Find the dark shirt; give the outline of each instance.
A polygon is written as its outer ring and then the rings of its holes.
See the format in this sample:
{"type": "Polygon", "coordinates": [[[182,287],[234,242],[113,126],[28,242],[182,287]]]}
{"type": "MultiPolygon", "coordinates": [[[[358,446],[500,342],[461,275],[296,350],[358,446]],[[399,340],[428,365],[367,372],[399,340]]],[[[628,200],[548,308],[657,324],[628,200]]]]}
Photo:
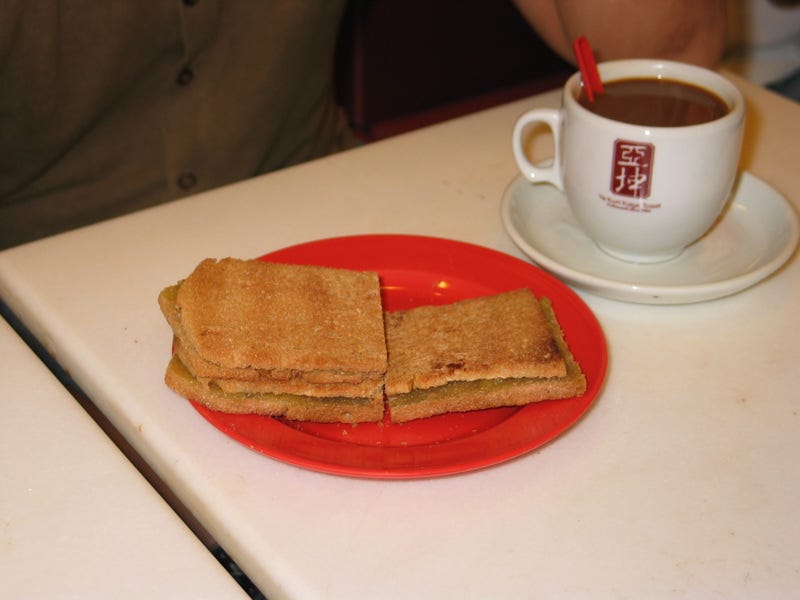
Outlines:
{"type": "Polygon", "coordinates": [[[0,249],[321,156],[354,143],[340,110],[335,106],[332,81],[334,48],[345,0],[107,0],[20,0],[3,2],[0,12],[0,249]]]}

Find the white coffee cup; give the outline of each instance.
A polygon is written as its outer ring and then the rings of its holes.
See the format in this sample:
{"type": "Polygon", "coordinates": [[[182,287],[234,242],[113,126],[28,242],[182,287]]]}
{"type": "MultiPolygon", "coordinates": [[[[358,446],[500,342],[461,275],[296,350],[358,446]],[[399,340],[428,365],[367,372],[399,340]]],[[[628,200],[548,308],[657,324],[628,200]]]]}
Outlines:
{"type": "Polygon", "coordinates": [[[728,113],[715,120],[695,125],[662,127],[634,125],[599,116],[581,105],[578,100],[582,85],[580,73],[575,73],[564,86],[561,109],[533,109],[520,117],[514,128],[512,146],[515,159],[522,175],[534,184],[549,183],[562,190],[579,224],[603,251],[616,258],[636,263],[656,263],[674,258],[709,230],[724,209],[737,172],[746,107],[741,94],[731,82],[713,71],[687,64],[660,60],[633,59],[601,63],[598,67],[602,82],[638,78],[665,78],[690,84],[712,92],[728,106],[728,113]],[[552,164],[533,165],[525,151],[525,130],[534,123],[543,123],[552,129],[555,153],[552,164]],[[622,185],[623,181],[637,181],[638,185],[622,185]]]}

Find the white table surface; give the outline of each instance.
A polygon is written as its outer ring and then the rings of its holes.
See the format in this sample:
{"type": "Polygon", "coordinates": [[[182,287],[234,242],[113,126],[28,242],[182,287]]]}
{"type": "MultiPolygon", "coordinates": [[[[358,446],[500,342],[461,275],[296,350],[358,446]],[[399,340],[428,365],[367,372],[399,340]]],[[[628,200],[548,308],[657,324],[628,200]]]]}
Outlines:
{"type": "MultiPolygon", "coordinates": [[[[157,291],[187,274],[203,257],[253,257],[292,244],[332,236],[365,233],[413,233],[464,240],[521,256],[501,226],[499,206],[503,191],[516,175],[510,149],[510,134],[515,118],[530,106],[558,105],[558,94],[548,93],[99,225],[0,253],[0,294],[154,468],[270,598],[712,598],[800,598],[800,368],[800,265],[795,257],[777,275],[740,294],[711,302],[681,306],[636,306],[582,293],[606,331],[610,360],[606,386],[589,414],[559,439],[533,453],[490,469],[445,478],[407,481],[365,480],[315,473],[261,456],[221,434],[164,386],[161,378],[170,353],[170,332],[156,306],[157,291]]],[[[795,162],[800,130],[800,107],[740,80],[751,110],[742,164],[799,204],[800,172],[795,162]]]]}
{"type": "Polygon", "coordinates": [[[4,598],[247,598],[240,587],[5,321],[0,320],[0,353],[3,357],[3,391],[0,397],[0,541],[0,595],[4,598]]]}

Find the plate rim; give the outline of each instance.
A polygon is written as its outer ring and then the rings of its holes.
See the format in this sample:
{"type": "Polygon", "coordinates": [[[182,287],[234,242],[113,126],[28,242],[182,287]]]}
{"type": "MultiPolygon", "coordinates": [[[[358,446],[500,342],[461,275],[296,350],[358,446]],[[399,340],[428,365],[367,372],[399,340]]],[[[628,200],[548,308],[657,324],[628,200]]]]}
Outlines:
{"type": "MultiPolygon", "coordinates": [[[[189,401],[203,417],[224,434],[254,451],[288,464],[323,473],[370,479],[418,479],[460,474],[493,466],[521,456],[550,443],[561,436],[581,420],[594,405],[604,386],[608,367],[608,348],[604,332],[597,317],[577,294],[551,274],[526,261],[494,249],[468,242],[438,237],[409,234],[365,234],[329,237],[300,243],[274,250],[258,258],[263,260],[289,253],[294,250],[317,244],[321,245],[379,240],[384,243],[400,243],[419,242],[481,253],[524,270],[559,292],[558,304],[570,303],[579,309],[571,318],[586,322],[591,330],[586,335],[586,343],[592,346],[594,379],[587,382],[587,391],[580,397],[549,401],[555,407],[557,403],[574,402],[576,406],[570,415],[547,433],[543,439],[531,445],[522,444],[484,457],[480,460],[458,461],[433,466],[369,467],[362,468],[328,461],[311,460],[284,452],[268,451],[254,444],[252,440],[222,426],[221,420],[231,416],[213,411],[197,403],[189,401]]],[[[535,404],[514,408],[507,419],[473,436],[431,444],[421,444],[410,448],[455,445],[462,439],[470,439],[507,426],[507,422],[528,417],[535,409],[535,404]]],[[[270,417],[257,417],[261,419],[269,419],[271,424],[280,423],[290,435],[309,435],[270,417]]],[[[315,444],[342,444],[314,436],[315,444]]],[[[398,447],[385,447],[381,450],[403,451],[398,447]]],[[[531,286],[530,281],[520,286],[531,286]]]]}
{"type": "Polygon", "coordinates": [[[787,227],[787,243],[767,262],[759,267],[725,279],[708,283],[663,285],[640,284],[599,277],[576,269],[564,264],[535,248],[514,224],[513,209],[514,190],[529,184],[521,175],[517,175],[505,188],[501,204],[501,216],[506,232],[518,248],[531,260],[555,276],[568,281],[572,285],[604,297],[637,303],[656,304],[686,304],[706,301],[736,294],[762,281],[780,269],[793,255],[800,240],[800,225],[797,212],[785,196],[762,179],[747,171],[741,171],[737,176],[737,186],[741,186],[742,182],[750,182],[768,190],[777,207],[790,218],[784,219],[787,227]]]}

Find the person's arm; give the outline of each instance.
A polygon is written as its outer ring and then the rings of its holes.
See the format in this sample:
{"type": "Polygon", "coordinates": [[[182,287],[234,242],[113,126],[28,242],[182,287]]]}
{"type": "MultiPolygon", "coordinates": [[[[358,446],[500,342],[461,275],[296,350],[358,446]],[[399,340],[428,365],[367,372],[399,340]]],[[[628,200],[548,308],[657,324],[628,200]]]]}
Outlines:
{"type": "Polygon", "coordinates": [[[549,46],[564,58],[574,63],[572,41],[583,34],[588,39],[598,61],[632,57],[673,59],[713,67],[720,59],[725,49],[726,35],[726,0],[513,0],[520,12],[549,46]]]}

